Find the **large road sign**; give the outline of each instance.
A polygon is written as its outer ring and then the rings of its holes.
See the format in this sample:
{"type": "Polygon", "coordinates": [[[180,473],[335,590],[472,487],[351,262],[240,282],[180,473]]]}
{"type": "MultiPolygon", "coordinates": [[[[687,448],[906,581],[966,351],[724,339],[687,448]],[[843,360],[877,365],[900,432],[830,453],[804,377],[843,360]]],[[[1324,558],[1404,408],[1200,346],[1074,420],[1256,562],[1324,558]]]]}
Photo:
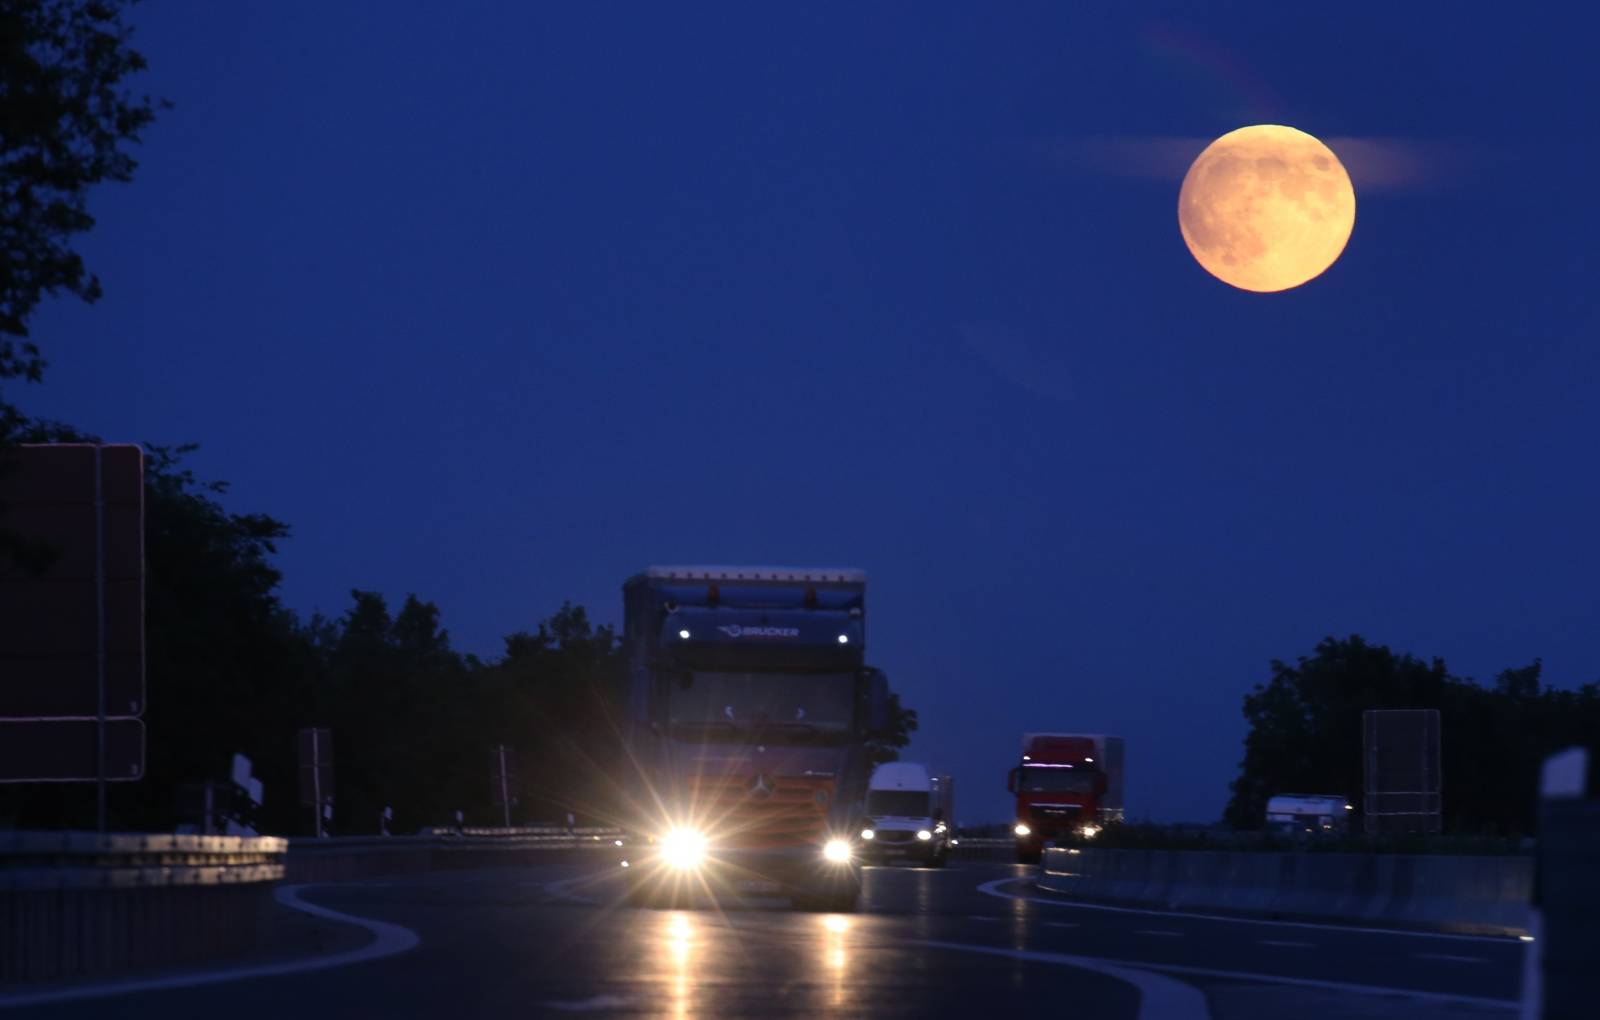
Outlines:
{"type": "MultiPolygon", "coordinates": [[[[98,777],[98,719],[13,720],[0,718],[0,782],[95,782],[98,777]]],[[[144,771],[145,732],[143,721],[136,719],[107,719],[105,723],[105,777],[107,781],[128,781],[141,779],[144,771]]]]}
{"type": "Polygon", "coordinates": [[[127,781],[143,776],[144,728],[137,720],[145,708],[143,450],[133,445],[53,444],[20,446],[0,451],[0,532],[43,551],[43,570],[5,558],[0,564],[0,720],[5,720],[5,748],[0,757],[0,781],[127,781]]]}
{"type": "Polygon", "coordinates": [[[1403,710],[1370,710],[1363,712],[1363,737],[1365,792],[1363,808],[1365,830],[1370,833],[1433,833],[1441,831],[1442,799],[1440,713],[1433,709],[1407,709],[1403,710]]]}

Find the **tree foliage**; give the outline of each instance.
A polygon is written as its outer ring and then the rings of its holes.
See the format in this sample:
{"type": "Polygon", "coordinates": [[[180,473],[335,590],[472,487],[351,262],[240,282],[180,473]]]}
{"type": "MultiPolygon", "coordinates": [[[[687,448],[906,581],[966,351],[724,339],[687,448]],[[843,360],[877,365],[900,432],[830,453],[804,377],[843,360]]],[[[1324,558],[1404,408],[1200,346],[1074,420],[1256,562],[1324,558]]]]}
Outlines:
{"type": "Polygon", "coordinates": [[[94,226],[86,201],[89,188],[105,180],[129,181],[136,166],[128,148],[153,119],[157,102],[128,92],[126,81],[146,67],[143,57],[131,47],[123,0],[0,0],[0,255],[0,378],[39,379],[45,362],[28,329],[28,318],[44,296],[64,291],[91,302],[99,298],[101,286],[72,245],[76,237],[94,226]]]}
{"type": "Polygon", "coordinates": [[[1545,756],[1573,745],[1600,751],[1600,685],[1588,684],[1574,690],[1541,687],[1541,662],[1501,672],[1491,688],[1450,674],[1441,659],[1425,661],[1353,637],[1322,640],[1311,657],[1300,657],[1294,665],[1273,660],[1269,681],[1257,685],[1244,701],[1244,713],[1250,727],[1240,768],[1225,815],[1227,822],[1243,830],[1261,827],[1268,797],[1285,792],[1340,794],[1358,800],[1363,787],[1362,714],[1367,709],[1430,708],[1441,711],[1441,757],[1444,821],[1450,831],[1514,835],[1534,832],[1538,769],[1545,756]]]}

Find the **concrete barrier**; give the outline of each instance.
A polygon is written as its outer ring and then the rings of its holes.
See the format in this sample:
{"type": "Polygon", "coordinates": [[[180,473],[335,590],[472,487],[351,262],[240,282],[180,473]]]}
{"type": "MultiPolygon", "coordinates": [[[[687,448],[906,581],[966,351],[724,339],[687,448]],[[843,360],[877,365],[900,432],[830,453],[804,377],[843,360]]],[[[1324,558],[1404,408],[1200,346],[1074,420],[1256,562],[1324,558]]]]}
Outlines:
{"type": "Polygon", "coordinates": [[[192,962],[218,955],[246,952],[258,945],[271,905],[271,885],[282,877],[286,842],[282,839],[159,835],[105,835],[81,832],[13,832],[0,834],[0,982],[54,980],[192,962]]]}
{"type": "Polygon", "coordinates": [[[1179,910],[1359,923],[1462,932],[1521,935],[1527,930],[1533,871],[1530,858],[1466,856],[1077,849],[1053,848],[1046,850],[1038,878],[1039,887],[1084,900],[1179,910]]]}

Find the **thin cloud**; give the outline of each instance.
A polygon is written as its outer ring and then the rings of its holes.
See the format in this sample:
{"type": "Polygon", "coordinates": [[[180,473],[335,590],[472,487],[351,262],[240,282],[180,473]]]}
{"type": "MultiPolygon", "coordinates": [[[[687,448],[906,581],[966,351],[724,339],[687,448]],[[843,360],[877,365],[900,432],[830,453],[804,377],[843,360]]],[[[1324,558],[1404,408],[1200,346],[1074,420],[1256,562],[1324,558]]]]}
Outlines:
{"type": "MultiPolygon", "coordinates": [[[[1335,136],[1324,139],[1348,170],[1358,194],[1415,191],[1448,184],[1482,161],[1482,152],[1471,144],[1455,141],[1378,137],[1335,136]]],[[[1181,182],[1190,164],[1212,139],[1200,137],[1132,136],[1090,136],[1078,138],[1054,139],[1042,144],[1047,157],[1057,166],[1117,177],[1181,182]]]]}
{"type": "Polygon", "coordinates": [[[1057,353],[1025,340],[1008,327],[994,322],[961,323],[957,328],[963,343],[999,377],[1024,389],[1052,400],[1065,401],[1074,397],[1071,373],[1065,361],[1057,353]]]}

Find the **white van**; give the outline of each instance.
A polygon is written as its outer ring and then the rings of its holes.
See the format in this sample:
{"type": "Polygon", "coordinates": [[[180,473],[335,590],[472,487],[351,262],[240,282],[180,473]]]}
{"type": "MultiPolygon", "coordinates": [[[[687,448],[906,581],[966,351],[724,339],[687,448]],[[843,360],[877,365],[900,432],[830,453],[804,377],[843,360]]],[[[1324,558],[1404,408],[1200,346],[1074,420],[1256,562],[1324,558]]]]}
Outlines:
{"type": "Polygon", "coordinates": [[[892,762],[879,765],[870,779],[865,806],[866,823],[861,833],[863,858],[873,861],[913,860],[935,867],[943,866],[949,850],[953,819],[946,818],[927,770],[923,764],[892,762]]]}

